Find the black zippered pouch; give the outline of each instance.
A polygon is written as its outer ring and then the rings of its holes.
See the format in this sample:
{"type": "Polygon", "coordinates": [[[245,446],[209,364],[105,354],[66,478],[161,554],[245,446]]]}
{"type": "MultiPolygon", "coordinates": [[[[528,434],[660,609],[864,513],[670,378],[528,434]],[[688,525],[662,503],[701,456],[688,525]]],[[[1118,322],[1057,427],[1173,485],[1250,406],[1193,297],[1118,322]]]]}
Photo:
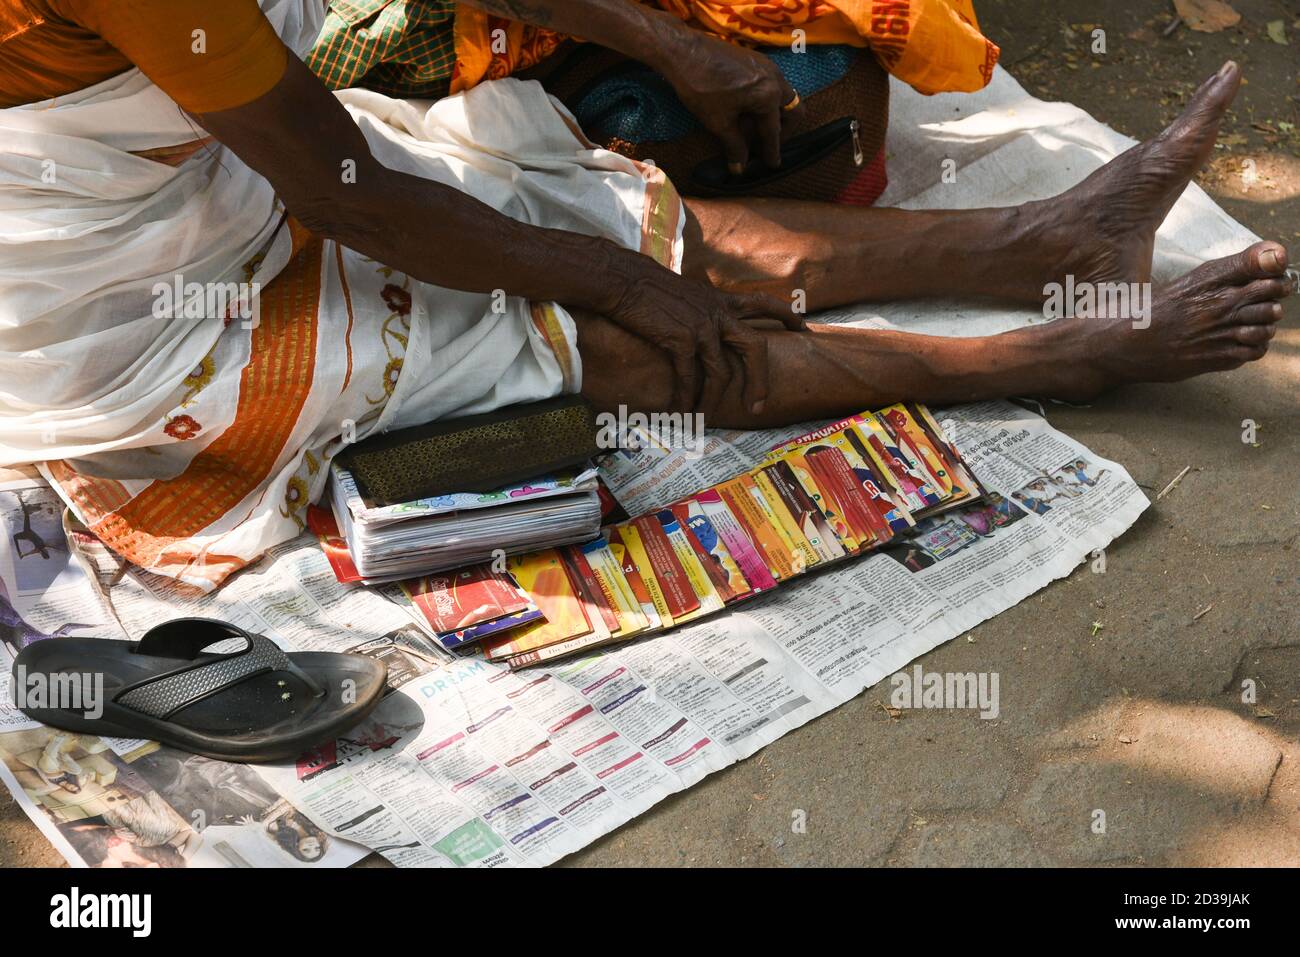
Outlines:
{"type": "Polygon", "coordinates": [[[510,406],[488,413],[447,420],[375,435],[344,450],[337,461],[353,475],[363,495],[379,506],[392,505],[458,492],[487,492],[527,480],[582,467],[598,453],[596,413],[581,396],[567,395],[537,402],[510,406]]]}
{"type": "Polygon", "coordinates": [[[718,139],[686,109],[667,80],[650,68],[594,44],[570,44],[522,75],[537,80],[572,111],[587,137],[606,149],[659,166],[683,195],[724,197],[740,195],[838,202],[854,187],[883,150],[888,119],[889,77],[870,49],[839,46],[811,46],[797,55],[785,48],[756,48],[771,58],[801,97],[802,108],[783,120],[782,166],[768,168],[753,149],[746,169],[736,176],[729,172],[718,139]]]}
{"type": "Polygon", "coordinates": [[[843,117],[782,142],[782,164],[775,170],[753,155],[741,175],[730,173],[724,156],[718,155],[701,162],[693,169],[689,178],[692,193],[705,196],[751,195],[769,185],[797,175],[815,165],[820,165],[820,174],[827,178],[849,180],[862,165],[865,159],[859,137],[859,121],[852,117],[843,117]]]}

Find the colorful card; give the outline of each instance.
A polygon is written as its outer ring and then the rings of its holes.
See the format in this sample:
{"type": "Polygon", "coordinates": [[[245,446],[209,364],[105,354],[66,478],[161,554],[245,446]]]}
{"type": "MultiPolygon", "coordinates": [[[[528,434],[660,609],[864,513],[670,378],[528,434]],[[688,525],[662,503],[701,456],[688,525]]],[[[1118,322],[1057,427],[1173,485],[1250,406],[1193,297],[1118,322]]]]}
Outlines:
{"type": "Polygon", "coordinates": [[[548,549],[507,559],[507,570],[545,616],[545,620],[524,627],[507,635],[485,641],[482,646],[489,660],[500,660],[540,647],[591,633],[595,626],[589,619],[559,552],[554,549],[548,549]]]}
{"type": "MultiPolygon", "coordinates": [[[[673,510],[703,552],[701,559],[717,585],[719,578],[725,583],[717,588],[727,603],[747,598],[754,594],[754,589],[747,579],[721,532],[697,495],[674,504],[673,510]]],[[[726,507],[713,492],[717,508],[725,511],[726,507]]],[[[770,579],[770,575],[764,567],[761,575],[764,580],[770,579]]],[[[755,553],[751,559],[761,567],[761,562],[755,553]]],[[[753,553],[752,544],[745,546],[753,553]]]]}
{"type": "MultiPolygon", "coordinates": [[[[673,550],[674,554],[686,575],[686,579],[699,604],[695,611],[686,613],[685,621],[720,610],[725,604],[691,544],[690,537],[681,526],[671,509],[662,509],[656,516],[673,550]]],[[[678,617],[679,624],[683,618],[678,617]]]]}
{"type": "Polygon", "coordinates": [[[617,619],[617,627],[610,630],[619,637],[629,637],[647,629],[648,621],[613,551],[604,538],[599,538],[581,547],[583,555],[603,596],[605,604],[612,610],[617,619]]]}
{"type": "Polygon", "coordinates": [[[864,415],[853,430],[862,440],[864,455],[868,456],[901,494],[908,509],[914,513],[939,504],[939,498],[924,476],[917,471],[904,457],[882,425],[870,415],[864,415]]]}
{"type": "Polygon", "coordinates": [[[877,417],[894,437],[898,448],[929,477],[941,500],[947,500],[953,494],[954,484],[945,462],[908,409],[903,404],[896,404],[876,413],[877,417]]]}
{"type": "Polygon", "coordinates": [[[697,556],[718,593],[726,604],[753,594],[740,570],[700,505],[691,498],[671,505],[671,509],[685,532],[697,556]]]}
{"type": "Polygon", "coordinates": [[[798,562],[800,573],[806,565],[806,560],[797,554],[788,536],[780,526],[774,514],[769,515],[770,509],[753,479],[747,474],[714,487],[762,555],[769,570],[775,580],[785,580],[797,574],[795,567],[798,562]]]}
{"type": "Polygon", "coordinates": [[[599,618],[606,631],[617,632],[621,626],[617,614],[607,600],[582,550],[577,546],[567,546],[559,550],[562,558],[565,562],[576,591],[584,604],[584,609],[593,622],[599,618]]]}
{"type": "Polygon", "coordinates": [[[794,573],[801,574],[820,562],[819,556],[799,526],[797,517],[784,502],[780,494],[772,483],[771,476],[762,469],[756,469],[746,475],[751,480],[750,493],[762,510],[767,520],[788,545],[793,555],[794,573]]]}
{"type": "Polygon", "coordinates": [[[401,586],[421,615],[434,631],[439,634],[461,631],[478,624],[527,610],[532,603],[528,596],[520,591],[514,580],[507,574],[494,572],[490,564],[483,563],[402,582],[401,586]]]}
{"type": "Polygon", "coordinates": [[[651,598],[662,627],[669,628],[675,623],[670,611],[667,598],[664,593],[658,578],[654,573],[649,556],[637,527],[630,523],[616,527],[613,531],[620,535],[627,548],[627,557],[635,568],[651,598]]]}
{"type": "Polygon", "coordinates": [[[855,554],[872,545],[875,540],[869,529],[864,528],[850,501],[846,490],[837,488],[832,475],[825,473],[819,474],[807,459],[807,451],[809,447],[805,446],[782,453],[780,460],[788,464],[798,483],[820,512],[834,537],[848,554],[855,554]]]}
{"type": "Polygon", "coordinates": [[[960,453],[948,438],[928,407],[917,403],[908,403],[906,407],[911,411],[914,420],[919,424],[948,465],[954,484],[954,501],[972,499],[984,496],[987,492],[966,465],[960,453]]]}
{"type": "MultiPolygon", "coordinates": [[[[884,477],[882,469],[874,462],[867,451],[860,432],[854,426],[835,433],[829,437],[829,444],[844,456],[857,482],[870,504],[870,512],[895,533],[906,531],[915,526],[915,520],[907,508],[901,495],[884,477]]],[[[881,536],[878,529],[878,537],[883,541],[889,539],[888,535],[881,536]]],[[[877,528],[874,519],[871,527],[877,528]]]]}
{"type": "Polygon", "coordinates": [[[841,450],[830,445],[814,444],[802,450],[803,459],[816,478],[819,485],[838,507],[845,520],[856,533],[860,549],[873,548],[892,537],[892,530],[876,510],[875,505],[860,483],[847,458],[841,450]]]}
{"type": "Polygon", "coordinates": [[[544,619],[543,613],[534,605],[527,610],[473,626],[464,630],[438,635],[436,640],[448,651],[455,651],[491,636],[500,634],[544,619]]]}
{"type": "Polygon", "coordinates": [[[699,493],[690,499],[692,517],[698,506],[719,538],[752,592],[762,592],[774,587],[776,582],[762,555],[740,521],[724,501],[718,490],[714,488],[699,493]]]}
{"type": "Polygon", "coordinates": [[[657,604],[652,597],[650,589],[623,538],[626,528],[612,527],[605,530],[605,537],[608,542],[610,551],[621,568],[623,578],[638,603],[646,621],[646,629],[651,630],[663,627],[657,604]]]}
{"type": "Polygon", "coordinates": [[[637,531],[648,559],[648,564],[638,563],[644,575],[647,569],[658,581],[673,622],[678,623],[687,615],[700,609],[700,601],[674,548],[657,516],[652,514],[634,519],[631,524],[637,531]]]}
{"type": "MultiPolygon", "coordinates": [[[[844,551],[820,510],[800,484],[788,462],[779,461],[761,469],[761,474],[767,479],[817,559],[809,565],[835,560],[844,557],[844,551]]],[[[759,479],[760,488],[766,489],[759,479]]]]}
{"type": "Polygon", "coordinates": [[[874,548],[880,543],[882,533],[889,534],[888,526],[879,520],[872,510],[872,504],[863,490],[843,453],[829,445],[815,444],[802,448],[799,453],[820,488],[843,518],[856,537],[859,550],[874,548]]]}

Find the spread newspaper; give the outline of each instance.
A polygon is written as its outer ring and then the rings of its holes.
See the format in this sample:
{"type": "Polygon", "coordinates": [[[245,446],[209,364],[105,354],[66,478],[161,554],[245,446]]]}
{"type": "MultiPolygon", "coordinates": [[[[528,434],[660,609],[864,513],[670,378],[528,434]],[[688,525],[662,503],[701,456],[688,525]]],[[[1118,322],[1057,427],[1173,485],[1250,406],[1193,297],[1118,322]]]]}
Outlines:
{"type": "MultiPolygon", "coordinates": [[[[204,596],[122,564],[82,530],[65,527],[61,502],[39,481],[18,477],[0,486],[0,779],[64,857],[77,866],[344,866],[373,851],[399,866],[537,866],[549,864],[870,687],[915,659],[1062,577],[1129,527],[1149,502],[1125,470],[1058,432],[1038,415],[1000,400],[935,410],[934,416],[989,494],[983,501],[925,520],[878,553],[830,566],[736,607],[666,633],[519,671],[487,660],[481,651],[458,657],[439,647],[402,588],[340,585],[313,535],[284,544],[213,595],[204,596]],[[267,635],[288,650],[353,651],[387,661],[392,690],[367,722],[291,764],[243,767],[200,758],[151,742],[98,738],[43,728],[12,708],[9,687],[12,656],[28,642],[67,634],[136,639],[158,621],[193,615],[222,618],[267,635]]],[[[821,424],[763,432],[713,431],[693,450],[645,449],[614,454],[601,465],[605,481],[631,515],[658,508],[759,464],[772,447],[821,424]]]]}

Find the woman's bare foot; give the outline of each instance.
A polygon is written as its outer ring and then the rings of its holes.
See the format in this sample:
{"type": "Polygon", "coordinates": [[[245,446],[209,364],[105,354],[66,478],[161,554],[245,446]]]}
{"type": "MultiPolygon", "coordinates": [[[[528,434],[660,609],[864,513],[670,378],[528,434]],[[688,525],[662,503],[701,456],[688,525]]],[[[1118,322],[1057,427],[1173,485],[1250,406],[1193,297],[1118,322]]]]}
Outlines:
{"type": "Polygon", "coordinates": [[[1077,282],[1146,282],[1150,279],[1155,233],[1194,175],[1206,163],[1214,147],[1220,122],[1240,84],[1240,70],[1231,60],[1217,74],[1203,83],[1178,119],[1158,136],[1131,148],[1061,195],[1033,206],[1045,224],[1040,235],[1045,250],[1059,249],[1045,282],[1061,282],[1068,273],[1077,282]]]}
{"type": "Polygon", "coordinates": [[[1287,250],[1276,242],[1259,242],[1232,256],[1208,262],[1155,291],[1148,325],[1141,329],[1131,316],[1070,319],[1079,333],[1080,356],[1088,357],[1071,376],[1060,397],[1075,400],[1090,398],[1109,388],[1130,382],[1175,381],[1209,372],[1229,370],[1264,357],[1283,313],[1280,300],[1295,292],[1295,283],[1286,275],[1287,250]]]}

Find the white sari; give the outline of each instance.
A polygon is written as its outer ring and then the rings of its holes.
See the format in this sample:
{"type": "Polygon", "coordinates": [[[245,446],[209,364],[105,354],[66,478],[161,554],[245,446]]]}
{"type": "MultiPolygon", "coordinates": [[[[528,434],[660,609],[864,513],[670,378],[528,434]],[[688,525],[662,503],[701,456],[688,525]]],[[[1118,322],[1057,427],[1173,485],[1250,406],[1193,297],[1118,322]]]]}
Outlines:
{"type": "MultiPolygon", "coordinates": [[[[578,390],[582,380],[572,320],[560,306],[511,298],[494,311],[492,298],[423,284],[296,227],[266,181],[213,141],[176,167],[136,154],[194,142],[206,135],[163,93],[135,69],[72,95],[0,113],[0,467],[36,463],[85,525],[136,565],[206,589],[304,528],[306,506],[319,497],[340,439],[578,390]],[[215,319],[168,294],[186,290],[241,289],[249,297],[215,319]]],[[[535,84],[503,79],[433,104],[350,90],[339,94],[382,164],[459,188],[520,221],[606,237],[679,269],[683,213],[673,189],[655,169],[590,146],[570,117],[535,84]]],[[[306,51],[319,30],[322,5],[312,0],[262,0],[263,10],[292,50],[306,51]]],[[[502,285],[509,281],[510,250],[501,250],[502,285]]]]}

